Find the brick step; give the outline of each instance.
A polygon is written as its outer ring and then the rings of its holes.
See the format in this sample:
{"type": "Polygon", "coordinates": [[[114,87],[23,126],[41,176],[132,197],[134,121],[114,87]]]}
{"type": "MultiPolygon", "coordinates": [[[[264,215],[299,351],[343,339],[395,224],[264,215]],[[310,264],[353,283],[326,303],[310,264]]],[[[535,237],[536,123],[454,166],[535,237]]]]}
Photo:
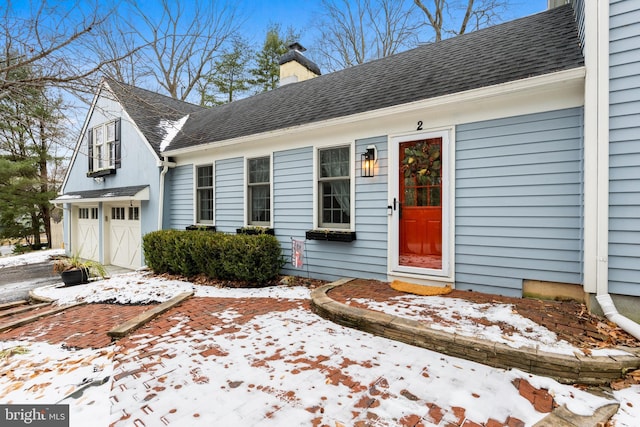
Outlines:
{"type": "MultiPolygon", "coordinates": [[[[16,319],[13,319],[5,323],[0,324],[0,332],[2,332],[21,326],[31,323],[40,319],[47,316],[53,315],[66,310],[73,307],[79,306],[85,303],[80,303],[58,307],[48,310],[41,311],[42,307],[36,308],[28,312],[25,312],[29,315],[25,317],[20,317],[16,319]]],[[[40,304],[43,306],[49,304],[40,304]]]]}
{"type": "Polygon", "coordinates": [[[51,305],[51,303],[42,303],[38,304],[25,304],[19,305],[15,307],[2,310],[0,310],[0,318],[12,316],[19,314],[26,313],[39,309],[43,307],[51,305]]]}

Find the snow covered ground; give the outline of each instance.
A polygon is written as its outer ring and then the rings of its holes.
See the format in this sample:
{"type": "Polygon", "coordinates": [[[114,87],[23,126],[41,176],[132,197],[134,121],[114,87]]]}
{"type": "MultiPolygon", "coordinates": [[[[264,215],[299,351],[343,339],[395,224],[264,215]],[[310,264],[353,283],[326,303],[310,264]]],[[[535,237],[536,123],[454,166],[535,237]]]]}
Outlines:
{"type": "Polygon", "coordinates": [[[51,256],[64,255],[64,249],[52,249],[35,251],[20,255],[10,256],[4,256],[12,254],[11,253],[8,246],[3,246],[2,256],[0,256],[0,268],[17,266],[45,262],[49,260],[51,256]]]}
{"type": "MultiPolygon", "coordinates": [[[[27,350],[0,359],[0,403],[57,403],[83,383],[110,377],[106,384],[87,387],[81,397],[63,400],[71,405],[71,425],[131,425],[136,416],[147,425],[163,425],[153,413],[140,409],[142,399],[149,399],[150,407],[167,409],[163,419],[180,426],[242,423],[249,426],[311,425],[318,417],[333,426],[355,424],[352,411],[367,394],[357,394],[343,385],[328,381],[327,372],[338,372],[363,384],[377,384],[391,400],[375,409],[380,418],[375,425],[392,425],[406,414],[426,412],[425,401],[444,408],[465,407],[467,419],[485,421],[490,418],[502,421],[510,414],[532,425],[545,416],[518,394],[511,381],[524,377],[535,387],[548,389],[560,405],[564,404],[576,414],[589,415],[595,409],[613,401],[620,402],[620,410],[614,419],[616,427],[635,427],[640,416],[640,385],[614,392],[608,400],[546,378],[512,370],[496,369],[374,336],[334,324],[298,306],[287,310],[258,315],[231,332],[217,335],[223,328],[197,331],[186,329],[175,338],[163,339],[152,348],[169,354],[159,365],[120,386],[113,381],[114,364],[118,362],[118,372],[137,369],[136,357],[124,357],[118,344],[98,350],[68,350],[42,343],[25,341],[0,342],[0,351],[18,347],[27,350]],[[214,358],[202,358],[201,348],[216,348],[214,358]],[[149,394],[150,387],[160,387],[166,391],[149,394]],[[131,419],[119,422],[122,413],[133,414],[131,419]],[[321,362],[318,369],[310,369],[310,361],[321,362]],[[322,407],[315,414],[307,409],[314,405],[322,407]],[[204,381],[192,381],[195,374],[204,381]]],[[[229,303],[225,310],[210,314],[229,326],[242,314],[242,298],[269,298],[294,301],[309,298],[308,288],[286,287],[251,289],[223,289],[200,286],[187,282],[156,278],[144,272],[134,272],[79,287],[61,288],[50,286],[38,289],[38,294],[67,303],[80,301],[161,302],[189,289],[201,297],[238,299],[238,304],[229,303]]],[[[523,323],[522,318],[504,308],[475,307],[470,303],[464,306],[443,304],[441,315],[454,324],[464,311],[456,330],[479,334],[471,318],[488,314],[511,324],[523,323]]],[[[528,336],[524,333],[514,340],[520,345],[531,345],[543,340],[546,348],[566,352],[568,343],[559,343],[549,334],[528,336]]],[[[423,297],[406,296],[396,304],[379,305],[374,308],[395,314],[405,305],[424,303],[423,297]]],[[[131,339],[143,349],[154,337],[134,334],[131,339]]],[[[173,315],[177,331],[188,321],[178,312],[173,315]]]]}

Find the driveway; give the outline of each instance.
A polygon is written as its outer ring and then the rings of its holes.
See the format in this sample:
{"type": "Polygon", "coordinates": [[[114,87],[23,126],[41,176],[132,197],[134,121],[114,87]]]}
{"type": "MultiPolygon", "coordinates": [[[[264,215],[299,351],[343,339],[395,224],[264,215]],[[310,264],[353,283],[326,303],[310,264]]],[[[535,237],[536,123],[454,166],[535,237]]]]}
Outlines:
{"type": "Polygon", "coordinates": [[[27,298],[30,290],[43,286],[55,283],[60,282],[60,278],[59,274],[53,272],[53,261],[49,261],[39,263],[9,267],[0,268],[0,304],[27,298]]]}

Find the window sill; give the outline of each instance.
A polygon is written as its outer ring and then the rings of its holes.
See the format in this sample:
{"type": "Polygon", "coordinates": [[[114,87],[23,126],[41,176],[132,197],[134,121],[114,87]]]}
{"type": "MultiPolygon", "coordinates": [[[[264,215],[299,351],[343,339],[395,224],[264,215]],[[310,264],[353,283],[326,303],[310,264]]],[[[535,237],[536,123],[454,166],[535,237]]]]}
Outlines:
{"type": "Polygon", "coordinates": [[[111,175],[116,173],[116,169],[114,168],[110,168],[106,169],[102,169],[93,171],[87,173],[87,177],[93,178],[97,177],[101,177],[111,175]]]}
{"type": "Polygon", "coordinates": [[[307,230],[305,236],[307,240],[322,240],[326,241],[347,242],[351,242],[356,240],[356,231],[343,231],[321,230],[307,230]]]}
{"type": "Polygon", "coordinates": [[[266,234],[271,235],[275,235],[274,229],[269,227],[250,226],[248,227],[244,227],[236,229],[236,234],[255,235],[266,234]]]}
{"type": "Polygon", "coordinates": [[[199,225],[196,224],[188,226],[184,229],[191,231],[197,230],[200,231],[209,231],[214,232],[216,231],[216,227],[211,225],[199,225]]]}

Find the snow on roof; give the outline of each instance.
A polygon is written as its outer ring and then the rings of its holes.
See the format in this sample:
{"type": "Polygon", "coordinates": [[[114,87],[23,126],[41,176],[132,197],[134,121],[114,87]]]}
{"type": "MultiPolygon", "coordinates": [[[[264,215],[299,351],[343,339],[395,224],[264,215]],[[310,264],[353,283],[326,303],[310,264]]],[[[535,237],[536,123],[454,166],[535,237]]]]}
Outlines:
{"type": "Polygon", "coordinates": [[[187,115],[178,120],[161,120],[159,125],[161,129],[166,133],[160,145],[160,152],[164,151],[170,144],[173,139],[182,128],[188,119],[190,114],[187,115]]]}

